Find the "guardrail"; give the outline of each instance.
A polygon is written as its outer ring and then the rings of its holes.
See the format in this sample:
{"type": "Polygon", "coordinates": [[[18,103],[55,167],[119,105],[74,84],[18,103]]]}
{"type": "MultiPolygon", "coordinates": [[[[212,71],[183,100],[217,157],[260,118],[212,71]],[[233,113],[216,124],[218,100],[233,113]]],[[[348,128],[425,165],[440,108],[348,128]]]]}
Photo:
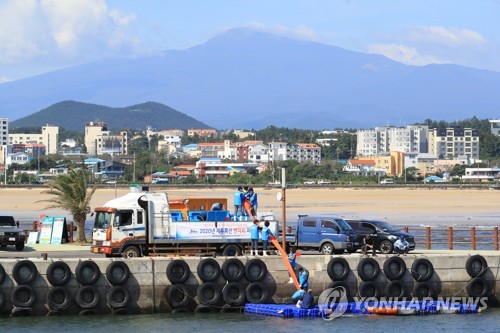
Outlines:
{"type": "Polygon", "coordinates": [[[412,227],[404,226],[404,231],[411,234],[414,238],[417,245],[424,245],[426,249],[438,248],[442,249],[447,248],[448,250],[459,249],[469,249],[474,250],[481,249],[485,250],[487,249],[499,251],[499,232],[498,227],[480,227],[476,226],[466,227],[455,227],[451,226],[445,227],[412,227]]]}

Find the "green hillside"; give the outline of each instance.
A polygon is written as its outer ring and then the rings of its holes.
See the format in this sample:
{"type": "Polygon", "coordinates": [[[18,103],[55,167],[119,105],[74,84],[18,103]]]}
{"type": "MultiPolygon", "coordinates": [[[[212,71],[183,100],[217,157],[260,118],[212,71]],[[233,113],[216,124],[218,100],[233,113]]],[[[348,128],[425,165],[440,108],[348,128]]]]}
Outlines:
{"type": "Polygon", "coordinates": [[[162,104],[154,102],[148,102],[121,108],[114,108],[100,105],[71,101],[64,101],[52,105],[38,112],[11,122],[9,125],[11,128],[35,126],[43,126],[47,124],[58,126],[68,130],[79,131],[83,131],[86,124],[92,121],[102,121],[108,123],[108,130],[135,129],[145,129],[148,125],[158,129],[170,129],[213,128],[187,115],[162,104]]]}

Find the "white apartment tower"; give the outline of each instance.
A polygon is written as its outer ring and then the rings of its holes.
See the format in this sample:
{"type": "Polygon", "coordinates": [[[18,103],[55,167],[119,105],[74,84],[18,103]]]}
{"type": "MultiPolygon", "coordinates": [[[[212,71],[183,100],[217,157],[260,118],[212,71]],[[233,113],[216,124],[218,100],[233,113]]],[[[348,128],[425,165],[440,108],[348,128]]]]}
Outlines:
{"type": "Polygon", "coordinates": [[[376,156],[388,154],[391,151],[398,151],[408,153],[427,153],[428,149],[428,126],[412,125],[411,126],[401,127],[376,127],[375,129],[361,130],[357,130],[357,156],[376,156]]]}
{"type": "Polygon", "coordinates": [[[439,158],[443,158],[450,159],[462,156],[466,156],[470,158],[477,159],[479,158],[479,134],[477,130],[469,128],[450,127],[450,128],[431,129],[429,132],[429,152],[439,158]]]}
{"type": "Polygon", "coordinates": [[[89,154],[98,155],[106,154],[115,155],[122,155],[127,154],[128,135],[126,131],[120,131],[120,135],[111,135],[107,128],[107,124],[103,122],[90,122],[85,127],[85,145],[89,154]]]}

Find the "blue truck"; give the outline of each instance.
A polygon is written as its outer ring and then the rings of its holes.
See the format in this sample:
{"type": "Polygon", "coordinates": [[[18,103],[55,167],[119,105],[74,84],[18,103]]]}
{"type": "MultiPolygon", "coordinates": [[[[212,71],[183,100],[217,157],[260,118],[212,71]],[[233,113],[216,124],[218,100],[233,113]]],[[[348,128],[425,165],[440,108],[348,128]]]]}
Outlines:
{"type": "Polygon", "coordinates": [[[287,231],[287,240],[290,246],[294,246],[298,249],[307,250],[316,250],[326,255],[337,254],[341,254],[345,252],[355,252],[360,245],[355,243],[356,234],[349,224],[341,218],[331,215],[299,215],[295,229],[292,228],[287,231]]]}

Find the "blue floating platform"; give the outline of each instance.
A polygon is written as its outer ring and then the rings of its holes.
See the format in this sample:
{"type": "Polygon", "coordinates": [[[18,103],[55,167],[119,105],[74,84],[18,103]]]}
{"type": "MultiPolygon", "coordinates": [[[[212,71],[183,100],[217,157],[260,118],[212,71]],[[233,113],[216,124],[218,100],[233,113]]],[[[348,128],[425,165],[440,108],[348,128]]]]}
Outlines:
{"type": "MultiPolygon", "coordinates": [[[[322,308],[317,306],[311,309],[307,309],[297,308],[295,304],[258,304],[246,303],[244,313],[287,318],[323,318],[322,308]]],[[[476,313],[480,312],[478,304],[461,304],[450,309],[444,304],[437,302],[430,302],[400,302],[394,307],[398,308],[398,315],[424,315],[444,313],[466,314],[471,313],[476,313]]],[[[351,303],[340,303],[336,304],[336,311],[345,314],[367,315],[371,313],[368,308],[375,304],[350,302],[351,303]]],[[[384,307],[384,304],[379,307],[384,307]]]]}

